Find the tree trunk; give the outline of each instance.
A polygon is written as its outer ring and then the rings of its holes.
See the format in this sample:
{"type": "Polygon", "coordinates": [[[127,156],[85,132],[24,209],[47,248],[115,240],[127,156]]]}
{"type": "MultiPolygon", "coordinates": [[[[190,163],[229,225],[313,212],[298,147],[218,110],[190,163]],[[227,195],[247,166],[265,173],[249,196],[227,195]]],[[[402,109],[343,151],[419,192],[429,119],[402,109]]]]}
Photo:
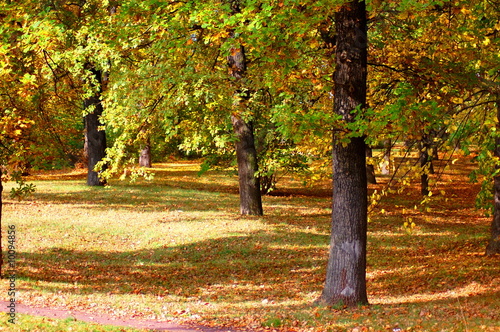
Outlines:
{"type": "Polygon", "coordinates": [[[425,140],[427,150],[428,158],[428,174],[435,174],[434,167],[434,160],[438,160],[435,158],[437,149],[436,148],[436,144],[434,143],[434,139],[436,136],[436,134],[434,130],[433,131],[432,129],[430,134],[424,136],[426,140],[426,142],[425,140]]]}
{"type": "Polygon", "coordinates": [[[384,141],[384,152],[382,161],[380,164],[381,174],[384,175],[390,175],[391,163],[391,154],[392,144],[390,139],[384,141]]]}
{"type": "MultiPolygon", "coordinates": [[[[238,140],[235,144],[237,158],[239,182],[240,202],[240,212],[244,215],[262,215],[263,213],[260,185],[260,180],[256,175],[258,171],[258,162],[252,123],[246,122],[242,117],[243,111],[246,106],[244,100],[248,98],[249,93],[245,88],[242,82],[244,76],[246,72],[247,62],[244,47],[240,45],[231,49],[227,59],[229,69],[231,76],[235,79],[233,96],[234,100],[233,105],[234,110],[231,119],[234,131],[238,140]]],[[[239,0],[233,0],[230,4],[233,14],[241,12],[239,0]]],[[[234,38],[234,31],[229,34],[234,38]]]]}
{"type": "MultiPolygon", "coordinates": [[[[367,231],[367,190],[365,144],[363,137],[350,138],[349,143],[339,142],[334,138],[333,155],[333,202],[330,253],[327,268],[326,280],[323,293],[316,303],[330,305],[345,305],[350,307],[368,303],[366,289],[366,253],[367,231]]],[[[335,15],[336,37],[336,67],[334,77],[335,86],[334,105],[334,112],[343,117],[344,122],[353,122],[355,117],[352,111],[360,106],[362,110],[366,105],[367,45],[367,38],[366,11],[364,2],[353,1],[343,5],[335,15]]]]}
{"type": "Polygon", "coordinates": [[[149,138],[146,143],[142,148],[140,152],[139,161],[139,166],[142,167],[152,168],[151,153],[151,146],[149,138]]]}
{"type": "MultiPolygon", "coordinates": [[[[500,175],[494,176],[494,210],[493,219],[491,225],[491,236],[488,244],[486,250],[486,255],[500,254],[500,175]]],[[[494,153],[495,157],[500,158],[500,137],[497,136],[495,139],[495,149],[494,153]]],[[[497,117],[498,121],[496,127],[497,125],[497,133],[500,133],[500,98],[497,102],[497,117]]]]}
{"type": "MultiPolygon", "coordinates": [[[[367,182],[370,184],[377,184],[375,173],[375,168],[371,160],[366,166],[367,182]]],[[[373,152],[371,147],[367,146],[366,147],[365,153],[367,159],[371,159],[373,156],[373,152]]]]}
{"type": "MultiPolygon", "coordinates": [[[[99,128],[103,125],[99,119],[103,112],[103,108],[100,97],[100,88],[95,94],[84,101],[84,108],[87,110],[93,106],[93,111],[85,116],[85,135],[88,160],[88,169],[87,184],[90,186],[100,186],[105,185],[105,181],[100,178],[98,172],[94,171],[95,165],[106,156],[106,136],[105,131],[99,128]]],[[[102,79],[102,75],[100,71],[92,69],[92,71],[99,85],[102,79]]]]}
{"type": "Polygon", "coordinates": [[[237,161],[238,165],[239,186],[240,198],[240,213],[244,215],[262,215],[263,211],[261,197],[259,178],[255,175],[258,170],[257,156],[254,142],[253,125],[244,121],[237,115],[234,114],[231,117],[234,130],[238,140],[235,144],[236,148],[237,161]]]}
{"type": "MultiPolygon", "coordinates": [[[[432,154],[432,161],[438,161],[439,159],[439,148],[441,144],[439,143],[441,139],[442,140],[444,135],[443,130],[432,130],[432,138],[430,144],[431,142],[432,154]],[[436,140],[434,143],[434,138],[436,138],[436,140]]],[[[434,174],[434,169],[433,167],[431,175],[432,174],[434,174]]]]}
{"type": "MultiPolygon", "coordinates": [[[[494,210],[493,219],[491,225],[491,236],[488,244],[486,250],[486,255],[500,254],[500,176],[496,176],[494,179],[494,210]]],[[[496,155],[498,157],[500,157],[500,147],[499,142],[497,142],[496,155]]]]}
{"type": "Polygon", "coordinates": [[[419,150],[419,160],[421,168],[421,196],[429,196],[429,175],[432,164],[429,153],[430,149],[428,137],[424,135],[420,143],[419,150]]]}
{"type": "MultiPolygon", "coordinates": [[[[106,181],[100,178],[99,173],[94,170],[97,163],[104,159],[106,155],[106,135],[105,131],[100,129],[103,125],[100,120],[100,118],[103,113],[103,107],[101,101],[101,95],[104,85],[108,83],[109,73],[103,72],[92,67],[93,66],[87,62],[86,67],[90,67],[90,70],[94,77],[98,85],[95,94],[84,101],[84,107],[86,111],[91,107],[95,108],[92,113],[88,113],[85,117],[85,147],[86,151],[88,168],[87,185],[92,186],[102,186],[106,184],[106,181]]],[[[117,1],[110,1],[107,9],[110,16],[116,14],[117,6],[118,6],[117,1]]],[[[102,170],[106,169],[105,165],[102,170]]]]}

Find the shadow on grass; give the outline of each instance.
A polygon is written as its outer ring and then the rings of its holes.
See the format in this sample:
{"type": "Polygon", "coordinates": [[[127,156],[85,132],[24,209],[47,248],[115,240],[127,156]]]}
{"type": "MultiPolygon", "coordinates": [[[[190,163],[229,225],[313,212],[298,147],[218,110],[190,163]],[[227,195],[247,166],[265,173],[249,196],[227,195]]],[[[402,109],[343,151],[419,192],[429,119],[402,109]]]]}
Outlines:
{"type": "MultiPolygon", "coordinates": [[[[238,192],[231,193],[228,189],[226,193],[217,183],[209,185],[207,190],[201,190],[199,185],[192,188],[185,188],[181,180],[174,188],[168,185],[156,184],[147,182],[135,184],[118,183],[108,187],[87,187],[77,183],[64,182],[64,190],[52,191],[37,190],[28,200],[15,203],[20,205],[35,202],[49,204],[70,204],[76,206],[85,206],[94,210],[118,210],[122,209],[140,211],[144,212],[173,210],[194,211],[233,211],[237,215],[239,207],[239,199],[238,192]]],[[[330,206],[330,199],[324,200],[314,196],[305,198],[299,195],[295,197],[287,197],[286,206],[280,201],[277,206],[272,203],[283,198],[277,197],[264,197],[265,215],[274,215],[279,214],[281,219],[286,218],[291,220],[316,217],[312,214],[302,215],[290,213],[292,209],[300,209],[305,210],[310,209],[312,205],[322,205],[326,207],[330,206]]]]}
{"type": "MultiPolygon", "coordinates": [[[[36,286],[52,293],[90,294],[98,292],[106,294],[145,294],[158,296],[173,295],[189,298],[196,297],[203,301],[237,303],[245,301],[257,301],[268,298],[278,301],[285,301],[319,291],[323,285],[327,255],[328,236],[298,231],[289,231],[283,226],[272,232],[259,231],[243,236],[237,235],[197,242],[187,245],[118,252],[80,251],[56,248],[36,253],[19,253],[19,277],[35,281],[51,282],[50,286],[41,284],[36,286]]],[[[489,295],[494,293],[487,285],[493,285],[498,278],[498,258],[487,258],[477,253],[483,246],[483,239],[473,239],[442,242],[440,237],[400,235],[387,237],[379,236],[370,240],[368,260],[368,288],[371,296],[380,298],[397,297],[392,303],[424,302],[436,299],[436,294],[457,294],[474,295],[474,292],[489,295]],[[470,284],[477,285],[478,290],[468,289],[470,284]]]]}
{"type": "MultiPolygon", "coordinates": [[[[328,236],[293,232],[287,232],[283,230],[275,233],[259,232],[246,236],[235,236],[203,241],[187,245],[121,252],[77,251],[60,248],[55,248],[37,253],[18,253],[19,267],[18,277],[36,281],[61,283],[61,288],[45,289],[51,293],[62,292],[81,294],[99,292],[113,294],[144,294],[161,295],[172,294],[189,297],[196,296],[207,296],[209,300],[223,300],[229,302],[260,299],[264,296],[276,298],[295,298],[299,284],[302,291],[314,291],[320,284],[316,270],[322,268],[325,255],[325,245],[328,241],[328,236]],[[285,249],[291,245],[295,249],[285,249]],[[288,284],[292,287],[283,287],[288,284]]],[[[50,286],[38,286],[44,288],[50,286]]]]}
{"type": "MultiPolygon", "coordinates": [[[[148,249],[110,252],[97,250],[79,251],[56,247],[36,253],[19,253],[19,278],[47,282],[35,286],[52,293],[88,294],[92,293],[121,294],[175,295],[188,298],[197,297],[204,301],[238,303],[244,301],[259,301],[265,298],[282,301],[299,297],[303,300],[305,294],[320,291],[323,285],[329,237],[330,215],[325,213],[324,207],[330,205],[330,199],[283,196],[265,198],[270,207],[259,221],[274,226],[274,230],[222,237],[179,246],[165,246],[148,249]]],[[[368,273],[368,288],[372,298],[386,299],[392,297],[387,303],[444,302],[431,294],[449,294],[455,292],[464,296],[479,296],[492,297],[499,292],[483,285],[493,285],[498,279],[498,260],[480,255],[484,250],[488,228],[487,223],[479,223],[466,213],[451,211],[448,219],[446,209],[433,213],[403,213],[413,218],[419,229],[413,236],[401,230],[403,219],[402,212],[393,206],[406,203],[408,212],[414,204],[407,204],[419,192],[415,191],[414,196],[401,196],[397,202],[391,202],[393,214],[388,217],[374,216],[379,221],[369,224],[368,273]],[[468,290],[469,285],[477,285],[478,289],[468,290]]],[[[37,192],[34,199],[46,203],[90,204],[92,209],[120,209],[162,211],[169,209],[213,211],[237,211],[238,199],[236,193],[226,193],[217,182],[193,185],[189,180],[179,180],[186,172],[180,172],[171,182],[131,185],[118,184],[109,188],[71,188],[65,193],[37,192]]],[[[462,199],[455,202],[463,210],[467,206],[462,199]]],[[[190,177],[197,172],[187,172],[190,177]]]]}

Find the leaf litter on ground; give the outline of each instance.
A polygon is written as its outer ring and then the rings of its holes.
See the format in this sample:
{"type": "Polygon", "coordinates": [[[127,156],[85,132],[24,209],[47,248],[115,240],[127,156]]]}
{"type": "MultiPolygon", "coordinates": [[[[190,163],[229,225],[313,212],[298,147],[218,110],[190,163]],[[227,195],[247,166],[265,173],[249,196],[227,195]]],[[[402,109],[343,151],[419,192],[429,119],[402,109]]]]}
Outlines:
{"type": "MultiPolygon", "coordinates": [[[[328,252],[331,198],[327,195],[330,182],[324,182],[305,189],[295,180],[286,177],[275,194],[264,198],[265,215],[261,217],[238,216],[237,178],[219,170],[197,177],[198,163],[162,164],[155,169],[156,177],[153,181],[140,180],[135,183],[112,181],[110,188],[89,188],[84,185],[84,174],[73,171],[41,172],[30,179],[37,185],[37,192],[30,198],[21,202],[6,200],[4,222],[18,227],[18,273],[19,301],[26,304],[95,312],[105,312],[115,316],[165,320],[216,326],[229,326],[262,330],[291,331],[428,331],[495,330],[499,328],[498,300],[500,293],[497,258],[483,255],[489,232],[490,220],[474,208],[474,199],[479,189],[478,185],[469,183],[464,170],[470,163],[465,159],[440,177],[433,199],[421,206],[418,183],[412,183],[399,194],[388,194],[374,209],[369,227],[367,278],[370,306],[347,310],[343,308],[318,308],[311,305],[322,289],[328,252]],[[414,224],[410,233],[404,226],[409,217],[414,224]]],[[[371,186],[371,190],[382,190],[386,178],[380,178],[379,184],[371,186]]]]}

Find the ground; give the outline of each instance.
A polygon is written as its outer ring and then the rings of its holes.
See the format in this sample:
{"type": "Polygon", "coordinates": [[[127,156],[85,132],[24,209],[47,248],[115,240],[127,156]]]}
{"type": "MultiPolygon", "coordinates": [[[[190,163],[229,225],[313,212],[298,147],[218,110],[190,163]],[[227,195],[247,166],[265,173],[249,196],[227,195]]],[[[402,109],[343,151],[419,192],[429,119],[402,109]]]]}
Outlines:
{"type": "MultiPolygon", "coordinates": [[[[199,162],[179,162],[156,165],[154,181],[139,180],[134,183],[111,180],[109,188],[90,188],[84,185],[85,172],[76,170],[41,172],[29,178],[38,188],[32,197],[20,202],[5,198],[3,228],[15,224],[17,232],[16,285],[19,290],[18,303],[35,307],[46,307],[95,315],[104,312],[113,319],[133,319],[259,330],[300,331],[375,331],[399,329],[403,331],[495,331],[500,329],[498,303],[500,288],[497,257],[484,257],[484,251],[488,240],[490,219],[473,206],[480,185],[470,183],[466,174],[476,166],[470,159],[462,158],[447,169],[445,161],[437,162],[431,199],[423,202],[417,182],[410,180],[393,187],[400,190],[383,195],[370,212],[367,277],[370,306],[352,309],[315,307],[311,305],[321,292],[327,259],[330,222],[330,180],[315,182],[303,187],[302,178],[282,177],[277,190],[263,199],[265,215],[261,217],[239,216],[237,178],[232,171],[216,171],[198,177],[199,162]]],[[[379,184],[370,186],[370,193],[381,193],[391,177],[379,177],[379,184]]],[[[8,300],[7,292],[2,292],[0,299],[8,300]]],[[[2,280],[2,288],[7,290],[7,280],[2,280]]]]}

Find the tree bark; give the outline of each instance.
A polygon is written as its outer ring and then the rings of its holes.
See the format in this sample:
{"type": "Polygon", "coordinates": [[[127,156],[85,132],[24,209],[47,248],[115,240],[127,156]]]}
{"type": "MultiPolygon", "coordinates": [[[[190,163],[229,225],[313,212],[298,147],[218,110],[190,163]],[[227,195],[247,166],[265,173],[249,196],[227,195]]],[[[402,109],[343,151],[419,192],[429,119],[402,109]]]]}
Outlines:
{"type": "Polygon", "coordinates": [[[235,144],[237,158],[239,182],[240,204],[240,213],[244,215],[262,215],[263,213],[259,178],[255,175],[258,170],[257,155],[254,140],[253,128],[252,124],[244,121],[236,114],[232,114],[231,118],[234,130],[238,140],[235,144]]]}
{"type": "MultiPolygon", "coordinates": [[[[94,170],[96,164],[106,156],[106,135],[104,130],[101,130],[102,125],[100,118],[103,112],[103,107],[101,101],[101,93],[100,88],[95,94],[84,101],[84,108],[87,110],[93,106],[93,111],[85,116],[85,135],[88,160],[88,167],[87,184],[90,186],[101,186],[105,185],[105,181],[99,178],[99,173],[94,170]]],[[[102,74],[99,70],[91,69],[98,83],[101,84],[102,74]]]]}
{"type": "MultiPolygon", "coordinates": [[[[494,179],[494,210],[493,219],[491,223],[491,235],[486,250],[486,255],[500,254],[500,176],[496,176],[494,179]]],[[[498,157],[500,157],[500,146],[498,141],[496,152],[498,157]]]]}
{"type": "MultiPolygon", "coordinates": [[[[486,250],[486,255],[500,254],[500,175],[494,176],[494,210],[493,219],[491,225],[491,236],[488,244],[486,250]]],[[[500,158],[500,137],[497,136],[495,139],[495,149],[494,153],[495,157],[500,158]]],[[[497,117],[498,121],[496,126],[497,128],[497,133],[500,133],[500,98],[497,102],[497,117]]],[[[497,165],[497,170],[499,167],[497,165]]]]}
{"type": "MultiPolygon", "coordinates": [[[[240,202],[240,212],[244,215],[262,215],[263,213],[260,185],[260,179],[256,175],[258,171],[258,162],[252,123],[245,121],[242,116],[245,106],[245,99],[248,99],[248,92],[244,87],[243,78],[246,73],[247,63],[244,46],[240,45],[231,49],[227,59],[228,66],[230,74],[234,79],[233,112],[231,118],[233,129],[238,140],[235,144],[237,158],[239,182],[240,202]]],[[[233,14],[240,13],[240,0],[233,0],[229,2],[233,14]]],[[[230,32],[233,37],[234,33],[230,32]]]]}
{"type": "Polygon", "coordinates": [[[142,148],[140,152],[139,159],[139,166],[142,167],[150,168],[152,167],[151,154],[151,144],[149,138],[146,143],[142,148]]]}
{"type": "MultiPolygon", "coordinates": [[[[106,135],[105,131],[100,129],[104,124],[99,120],[103,113],[103,106],[101,102],[101,95],[103,88],[107,82],[110,74],[96,69],[88,62],[85,67],[90,67],[90,70],[94,77],[98,85],[95,94],[84,101],[84,107],[86,111],[93,106],[93,111],[85,116],[85,145],[87,157],[88,168],[87,185],[92,186],[102,186],[106,184],[106,181],[100,178],[99,173],[94,170],[97,163],[104,159],[106,155],[106,135]]],[[[115,1],[110,1],[107,9],[110,16],[116,14],[118,3],[115,1]]],[[[106,169],[105,165],[102,170],[106,169]]]]}
{"type": "MultiPolygon", "coordinates": [[[[334,135],[333,158],[333,201],[330,252],[327,268],[326,281],[322,294],[316,303],[330,305],[345,305],[350,307],[368,303],[366,288],[366,253],[367,231],[367,188],[365,146],[364,137],[351,138],[348,144],[338,141],[334,135]]],[[[335,15],[336,37],[336,67],[334,77],[335,86],[334,105],[334,112],[343,117],[344,122],[353,122],[355,117],[353,110],[358,108],[363,109],[366,105],[367,49],[367,39],[366,10],[364,2],[354,1],[343,5],[335,15]]]]}
{"type": "Polygon", "coordinates": [[[432,165],[432,162],[429,154],[430,148],[428,136],[424,135],[420,143],[419,150],[419,159],[421,170],[421,196],[428,196],[430,191],[429,190],[429,176],[432,165]]]}

